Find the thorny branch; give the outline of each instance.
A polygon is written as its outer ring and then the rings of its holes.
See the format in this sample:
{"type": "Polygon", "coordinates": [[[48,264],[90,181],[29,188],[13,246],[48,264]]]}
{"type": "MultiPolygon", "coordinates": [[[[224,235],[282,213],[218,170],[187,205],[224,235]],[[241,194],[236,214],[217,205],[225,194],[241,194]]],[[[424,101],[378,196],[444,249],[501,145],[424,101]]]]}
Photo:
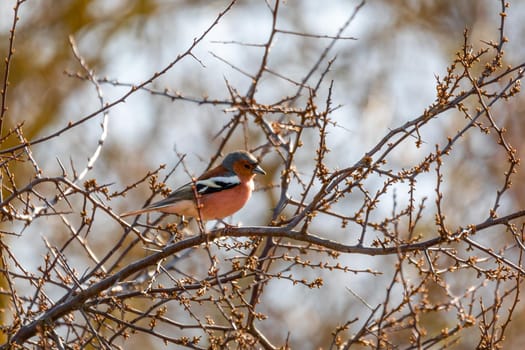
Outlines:
{"type": "MultiPolygon", "coordinates": [[[[392,128],[354,162],[343,156],[335,167],[331,162],[330,133],[337,125],[334,116],[339,107],[333,103],[338,78],[328,79],[338,60],[328,58],[337,42],[352,38],[344,34],[366,3],[359,3],[334,36],[280,29],[282,1],[267,2],[270,30],[263,45],[220,40],[260,50],[260,62],[252,73],[212,52],[214,57],[251,80],[244,94],[225,78],[226,98],[197,97],[151,85],[189,56],[201,63],[194,51],[237,3],[233,0],[186,50],[152,76],[137,84],[96,76],[83,57],[72,37],[70,45],[83,73],[67,72],[67,76],[89,82],[98,94],[98,109],[47,135],[28,142],[21,123],[0,138],[15,136],[18,144],[0,149],[2,178],[1,218],[15,229],[2,229],[0,276],[3,280],[0,297],[8,299],[11,319],[3,318],[4,343],[0,348],[27,348],[120,347],[138,334],[191,349],[258,348],[271,349],[290,348],[290,334],[280,338],[269,330],[274,320],[268,295],[275,283],[289,283],[291,289],[324,289],[333,275],[369,276],[365,283],[383,283],[374,296],[363,296],[343,284],[356,300],[351,309],[366,311],[334,316],[329,344],[331,349],[349,349],[353,345],[377,349],[396,348],[401,339],[407,350],[451,346],[464,334],[475,334],[478,348],[501,348],[518,306],[521,284],[525,270],[522,263],[525,246],[525,210],[516,210],[506,204],[520,165],[518,152],[498,112],[520,92],[520,81],[525,73],[525,62],[504,68],[505,27],[508,5],[502,0],[497,42],[486,42],[476,51],[466,30],[461,47],[443,77],[436,78],[436,100],[420,115],[392,128]],[[114,209],[118,200],[147,184],[151,196],[170,193],[166,183],[181,164],[189,172],[183,157],[161,181],[162,165],[111,192],[108,185],[89,179],[79,184],[96,165],[108,136],[108,113],[140,90],[169,100],[223,108],[231,114],[216,134],[221,140],[207,167],[211,167],[240,133],[243,143],[266,163],[274,163],[276,179],[263,190],[274,198],[266,226],[207,226],[169,220],[165,216],[137,217],[131,224],[123,220],[114,209]],[[477,137],[505,156],[498,160],[500,175],[490,188],[491,206],[473,222],[454,219],[448,202],[451,189],[449,171],[465,137],[477,137]],[[101,115],[101,131],[94,150],[82,171],[70,178],[60,159],[61,175],[46,174],[32,151],[72,129],[85,127],[85,122],[101,115]],[[310,40],[329,40],[298,82],[272,66],[272,50],[279,36],[301,37],[310,40]],[[28,269],[4,240],[21,238],[38,222],[46,249],[37,270],[28,269]],[[293,87],[293,93],[264,104],[258,101],[265,77],[274,76],[293,87]],[[427,132],[452,113],[458,118],[456,131],[446,130],[434,145],[427,145],[427,132]],[[98,224],[113,226],[111,241],[103,251],[94,249],[98,224]],[[403,168],[395,167],[395,156],[408,147],[415,147],[420,155],[403,168]],[[128,90],[113,102],[105,103],[100,85],[106,88],[124,87],[128,90]],[[365,268],[352,267],[345,256],[384,260],[365,268]],[[61,241],[47,239],[47,221],[55,220],[64,237],[61,241]],[[28,181],[18,178],[13,166],[26,163],[34,174],[28,181]],[[429,178],[434,185],[432,197],[420,196],[421,184],[429,178]],[[446,326],[428,321],[438,314],[446,326]],[[468,333],[475,325],[480,333],[468,333]],[[76,264],[80,256],[85,264],[76,264]]],[[[3,81],[0,133],[7,117],[9,68],[12,63],[20,2],[16,2],[3,81]]]]}

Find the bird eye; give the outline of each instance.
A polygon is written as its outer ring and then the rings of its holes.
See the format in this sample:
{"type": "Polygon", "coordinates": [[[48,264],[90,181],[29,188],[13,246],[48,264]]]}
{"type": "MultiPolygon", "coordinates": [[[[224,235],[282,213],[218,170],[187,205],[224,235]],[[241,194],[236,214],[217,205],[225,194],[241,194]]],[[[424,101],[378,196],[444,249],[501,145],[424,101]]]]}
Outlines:
{"type": "Polygon", "coordinates": [[[251,169],[251,166],[248,164],[244,164],[244,168],[247,169],[251,169]]]}

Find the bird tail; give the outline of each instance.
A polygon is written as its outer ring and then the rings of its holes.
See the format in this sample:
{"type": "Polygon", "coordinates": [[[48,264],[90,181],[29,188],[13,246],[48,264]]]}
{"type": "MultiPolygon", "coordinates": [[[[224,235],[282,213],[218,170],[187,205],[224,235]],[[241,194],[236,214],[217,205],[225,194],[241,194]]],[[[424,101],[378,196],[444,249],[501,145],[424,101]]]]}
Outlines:
{"type": "Polygon", "coordinates": [[[120,217],[125,217],[137,215],[149,212],[153,210],[153,209],[149,207],[141,209],[132,211],[131,211],[120,214],[120,217]]]}

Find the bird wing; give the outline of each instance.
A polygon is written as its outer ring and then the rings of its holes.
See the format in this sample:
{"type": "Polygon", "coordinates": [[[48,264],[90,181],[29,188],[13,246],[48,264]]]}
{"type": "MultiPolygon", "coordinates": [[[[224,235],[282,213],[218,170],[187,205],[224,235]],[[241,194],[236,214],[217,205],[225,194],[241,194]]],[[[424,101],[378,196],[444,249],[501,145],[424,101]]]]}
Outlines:
{"type": "Polygon", "coordinates": [[[241,180],[233,171],[229,171],[223,167],[220,166],[202,175],[194,182],[190,182],[180,187],[175,190],[165,198],[146,207],[141,209],[121,214],[122,217],[144,213],[168,207],[177,203],[178,202],[188,200],[195,201],[194,189],[193,186],[195,186],[196,192],[200,195],[205,195],[218,192],[232,188],[241,184],[241,180]]]}
{"type": "Polygon", "coordinates": [[[195,184],[197,193],[201,195],[204,195],[213,193],[232,188],[240,184],[241,182],[237,175],[233,174],[234,175],[216,176],[205,179],[197,180],[195,183],[191,182],[184,185],[175,190],[165,198],[148,206],[147,209],[157,209],[169,206],[177,202],[184,200],[194,200],[195,198],[193,188],[195,184]]]}
{"type": "MultiPolygon", "coordinates": [[[[205,179],[198,180],[195,184],[197,189],[197,192],[202,195],[218,192],[224,190],[229,189],[238,185],[242,182],[237,175],[233,174],[234,175],[221,176],[217,176],[205,179]]],[[[191,186],[191,182],[189,185],[191,186]]]]}

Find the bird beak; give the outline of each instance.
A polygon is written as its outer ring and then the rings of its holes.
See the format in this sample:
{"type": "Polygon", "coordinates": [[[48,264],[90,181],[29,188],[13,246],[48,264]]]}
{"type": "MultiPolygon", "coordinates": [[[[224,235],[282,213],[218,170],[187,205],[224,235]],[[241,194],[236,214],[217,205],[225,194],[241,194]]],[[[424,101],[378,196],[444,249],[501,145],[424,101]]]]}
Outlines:
{"type": "Polygon", "coordinates": [[[266,175],[266,172],[262,169],[263,168],[259,166],[261,165],[257,165],[253,170],[253,173],[257,173],[262,175],[266,175]]]}

